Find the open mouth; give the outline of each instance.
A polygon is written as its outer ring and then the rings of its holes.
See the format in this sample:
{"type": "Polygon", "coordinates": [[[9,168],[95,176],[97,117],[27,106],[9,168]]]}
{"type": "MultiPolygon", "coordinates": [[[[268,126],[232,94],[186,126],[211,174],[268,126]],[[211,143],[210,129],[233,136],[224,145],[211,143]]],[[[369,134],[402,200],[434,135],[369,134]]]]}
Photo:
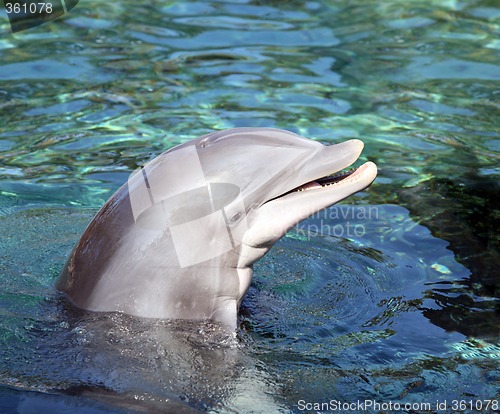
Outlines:
{"type": "Polygon", "coordinates": [[[307,191],[315,191],[338,185],[356,181],[356,179],[361,177],[362,173],[368,168],[368,164],[366,163],[357,168],[352,168],[344,169],[330,175],[319,178],[301,185],[275,198],[280,198],[293,193],[297,193],[307,191]]]}
{"type": "Polygon", "coordinates": [[[363,174],[369,167],[370,161],[357,168],[350,167],[350,168],[343,169],[330,175],[319,178],[306,183],[299,186],[282,194],[267,201],[268,202],[283,198],[292,194],[297,194],[302,192],[317,191],[324,189],[329,189],[336,186],[343,185],[355,182],[359,179],[361,179],[363,174]]]}
{"type": "Polygon", "coordinates": [[[294,192],[308,191],[326,187],[334,185],[344,180],[355,173],[358,170],[355,168],[348,168],[350,169],[345,169],[324,177],[311,181],[296,188],[288,192],[287,194],[294,192]]]}

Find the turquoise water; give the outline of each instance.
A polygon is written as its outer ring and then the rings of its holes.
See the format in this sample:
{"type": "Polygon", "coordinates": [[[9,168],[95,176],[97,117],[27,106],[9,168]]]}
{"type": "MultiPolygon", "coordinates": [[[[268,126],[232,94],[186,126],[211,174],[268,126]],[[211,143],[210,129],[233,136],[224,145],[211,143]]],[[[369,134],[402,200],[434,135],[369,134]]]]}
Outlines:
{"type": "Polygon", "coordinates": [[[0,15],[0,249],[0,412],[120,412],[124,410],[242,412],[327,412],[330,406],[315,407],[306,403],[374,401],[417,404],[405,412],[437,411],[437,402],[448,404],[441,412],[453,412],[452,401],[465,402],[465,413],[500,398],[500,292],[498,243],[500,32],[500,10],[494,1],[237,1],[100,2],[83,0],[64,18],[12,36],[5,13],[0,15]],[[54,291],[54,283],[68,254],[94,213],[137,167],[168,148],[209,131],[240,126],[267,126],[284,128],[329,144],[356,137],[366,142],[362,158],[376,162],[380,174],[371,188],[300,224],[255,265],[254,282],[243,304],[237,338],[226,337],[213,326],[139,320],[121,315],[99,315],[71,310],[54,291]]]}

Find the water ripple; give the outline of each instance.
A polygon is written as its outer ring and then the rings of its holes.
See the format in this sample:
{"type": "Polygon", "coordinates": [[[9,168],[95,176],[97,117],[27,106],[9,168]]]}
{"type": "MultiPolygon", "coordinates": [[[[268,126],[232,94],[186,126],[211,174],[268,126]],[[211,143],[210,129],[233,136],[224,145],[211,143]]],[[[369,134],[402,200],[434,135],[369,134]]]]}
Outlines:
{"type": "MultiPolygon", "coordinates": [[[[488,0],[399,2],[335,1],[172,1],[167,3],[101,2],[88,0],[57,21],[11,36],[5,17],[0,23],[4,35],[0,41],[0,280],[0,342],[8,362],[0,367],[1,384],[46,392],[48,386],[71,387],[109,397],[102,384],[120,393],[126,383],[139,399],[193,398],[198,409],[226,408],[236,411],[284,412],[296,409],[299,398],[352,401],[364,398],[410,401],[496,397],[498,377],[498,219],[497,202],[499,169],[498,85],[499,75],[498,7],[488,0]],[[357,212],[365,205],[377,207],[378,217],[314,217],[287,235],[255,269],[255,281],[244,303],[239,341],[237,368],[212,375],[233,381],[211,382],[187,363],[217,369],[222,354],[187,345],[176,353],[156,343],[125,348],[131,338],[147,339],[145,328],[119,317],[96,322],[96,327],[111,327],[112,335],[100,337],[103,353],[92,349],[92,324],[70,326],[53,295],[53,283],[68,253],[95,210],[125,181],[131,171],[166,149],[213,130],[240,126],[282,127],[329,144],[356,137],[366,142],[361,160],[376,161],[380,173],[371,189],[348,199],[357,212]],[[334,232],[352,225],[364,226],[362,238],[334,232]],[[169,377],[176,362],[193,381],[169,377]],[[205,386],[217,390],[220,401],[203,400],[205,386]],[[174,380],[178,394],[167,393],[164,380],[174,380]],[[124,366],[123,372],[116,362],[117,349],[124,366]],[[55,365],[42,364],[45,357],[55,365]]],[[[345,206],[328,210],[342,212],[345,206]]]]}

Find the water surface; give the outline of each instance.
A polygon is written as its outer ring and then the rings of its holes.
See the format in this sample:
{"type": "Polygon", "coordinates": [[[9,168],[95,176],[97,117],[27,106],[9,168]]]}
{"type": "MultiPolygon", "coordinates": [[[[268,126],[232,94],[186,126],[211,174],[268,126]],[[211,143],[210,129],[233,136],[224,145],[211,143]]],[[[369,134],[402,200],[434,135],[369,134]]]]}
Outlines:
{"type": "Polygon", "coordinates": [[[446,412],[452,412],[451,400],[471,402],[500,398],[498,207],[500,10],[494,1],[236,1],[101,2],[84,0],[64,18],[12,36],[5,14],[0,15],[0,326],[0,412],[120,412],[124,410],[242,412],[314,412],[299,403],[376,401],[417,404],[412,412],[426,412],[418,404],[448,401],[446,412]],[[300,224],[255,265],[254,282],[243,304],[237,337],[226,336],[213,325],[140,320],[116,314],[104,315],[76,311],[63,302],[52,287],[70,251],[93,214],[136,168],[169,147],[214,130],[244,126],[282,127],[328,144],[356,137],[366,142],[362,158],[377,163],[380,175],[370,189],[300,224]]]}

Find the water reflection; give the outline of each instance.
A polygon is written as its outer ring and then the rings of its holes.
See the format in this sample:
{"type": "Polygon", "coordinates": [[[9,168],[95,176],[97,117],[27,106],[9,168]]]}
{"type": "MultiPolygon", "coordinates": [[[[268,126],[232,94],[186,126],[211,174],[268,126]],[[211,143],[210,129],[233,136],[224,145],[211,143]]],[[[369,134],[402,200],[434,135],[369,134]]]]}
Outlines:
{"type": "MultiPolygon", "coordinates": [[[[303,228],[316,229],[318,225],[347,226],[347,221],[340,218],[349,214],[338,213],[307,220],[299,233],[292,233],[278,244],[268,257],[256,265],[256,281],[245,302],[244,324],[251,335],[259,334],[258,353],[280,375],[290,375],[287,384],[293,392],[287,397],[311,396],[320,401],[337,398],[343,401],[360,398],[384,398],[405,401],[420,401],[434,398],[459,396],[463,392],[462,385],[453,382],[457,375],[465,375],[467,383],[482,377],[484,372],[493,379],[500,351],[497,344],[498,321],[494,311],[496,300],[468,291],[462,296],[457,280],[467,281],[471,272],[457,261],[447,242],[433,236],[427,228],[414,222],[406,209],[393,205],[378,205],[379,215],[352,224],[364,225],[367,231],[363,236],[346,239],[315,233],[311,236],[308,252],[301,251],[303,228]],[[460,360],[473,358],[474,365],[462,370],[460,360]],[[328,222],[328,216],[337,218],[328,222]]],[[[473,396],[490,395],[494,381],[474,390],[473,396]]],[[[348,210],[350,206],[333,207],[348,210]]]]}
{"type": "MultiPolygon", "coordinates": [[[[49,25],[0,39],[0,210],[1,346],[7,358],[0,368],[1,384],[44,392],[56,388],[101,397],[115,410],[112,395],[147,395],[143,383],[153,387],[159,400],[194,393],[192,408],[213,404],[243,411],[268,397],[256,411],[269,412],[270,408],[296,410],[298,398],[355,401],[361,398],[398,399],[414,402],[467,397],[490,398],[497,396],[499,348],[498,210],[498,86],[498,7],[488,0],[399,2],[356,1],[177,1],[137,6],[137,2],[82,2],[65,17],[49,25]],[[94,212],[128,177],[129,173],[165,149],[212,130],[235,126],[271,126],[289,129],[328,143],[356,137],[365,140],[365,156],[381,168],[372,189],[348,202],[378,207],[377,217],[315,217],[287,237],[256,268],[256,279],[244,304],[238,341],[240,380],[209,401],[175,381],[170,389],[162,381],[162,368],[146,359],[156,351],[136,342],[133,348],[144,353],[123,363],[123,367],[136,367],[136,381],[124,371],[109,379],[115,350],[127,353],[125,336],[101,336],[98,342],[104,352],[89,355],[90,380],[71,370],[81,345],[73,347],[78,322],[64,328],[52,285],[70,249],[94,212]],[[348,234],[348,220],[364,227],[364,235],[348,234]],[[58,369],[43,364],[48,354],[58,369]],[[331,233],[318,231],[326,224],[331,233]]],[[[140,338],[140,323],[112,317],[105,323],[135,327],[140,338]]],[[[32,407],[25,394],[16,394],[9,406],[32,407]]],[[[106,326],[103,319],[86,319],[88,331],[106,326]]],[[[203,358],[195,348],[191,356],[204,367],[203,358]]],[[[198,377],[193,383],[208,391],[209,385],[198,377]]],[[[48,403],[60,408],[60,400],[54,397],[48,403]]],[[[0,30],[7,30],[6,19],[0,21],[0,30]]]]}

